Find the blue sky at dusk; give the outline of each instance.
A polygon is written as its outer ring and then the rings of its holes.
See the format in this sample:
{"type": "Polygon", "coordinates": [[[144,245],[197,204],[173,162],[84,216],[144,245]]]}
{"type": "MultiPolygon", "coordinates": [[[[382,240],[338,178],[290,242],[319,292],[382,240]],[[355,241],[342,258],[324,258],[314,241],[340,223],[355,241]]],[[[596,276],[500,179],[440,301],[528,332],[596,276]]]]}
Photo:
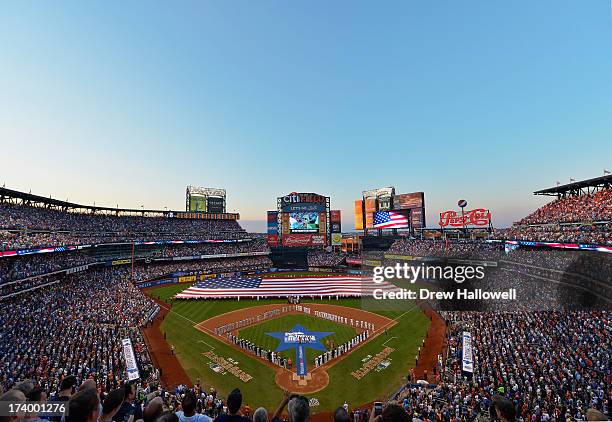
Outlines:
{"type": "Polygon", "coordinates": [[[454,207],[459,198],[466,198],[471,206],[491,209],[494,225],[505,226],[546,202],[532,191],[577,179],[599,176],[612,165],[612,16],[610,0],[466,1],[237,1],[129,2],[25,1],[3,2],[0,23],[0,185],[87,204],[132,207],[183,209],[185,185],[224,187],[228,192],[228,210],[239,210],[247,228],[264,230],[265,210],[275,208],[277,196],[294,191],[316,192],[332,197],[332,207],[343,210],[343,230],[353,229],[352,203],[364,189],[393,185],[398,193],[424,191],[429,225],[434,226],[438,212],[454,207]]]}

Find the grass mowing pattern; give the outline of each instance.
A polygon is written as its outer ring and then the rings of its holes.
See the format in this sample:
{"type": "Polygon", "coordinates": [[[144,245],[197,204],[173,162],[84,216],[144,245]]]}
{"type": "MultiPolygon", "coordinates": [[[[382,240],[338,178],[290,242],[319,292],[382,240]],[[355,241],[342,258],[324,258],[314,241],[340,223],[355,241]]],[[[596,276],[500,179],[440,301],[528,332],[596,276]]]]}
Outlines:
{"type": "MultiPolygon", "coordinates": [[[[335,333],[322,339],[321,342],[327,348],[327,341],[333,341],[336,346],[348,341],[357,335],[357,331],[353,327],[314,317],[303,314],[298,315],[286,315],[252,326],[239,330],[239,337],[246,339],[267,350],[274,351],[280,343],[279,339],[266,335],[267,332],[287,332],[293,328],[296,324],[301,324],[309,331],[316,331],[331,332],[335,333]]],[[[306,361],[310,369],[314,369],[314,358],[324,352],[306,347],[305,346],[306,361]]],[[[295,366],[295,349],[280,352],[282,356],[290,358],[295,366]]]]}
{"type": "MultiPolygon", "coordinates": [[[[286,303],[285,300],[202,300],[189,301],[172,301],[172,313],[167,315],[160,328],[167,333],[167,342],[175,346],[177,357],[192,381],[200,378],[204,386],[214,385],[223,397],[238,386],[244,394],[244,403],[253,407],[263,406],[270,410],[274,410],[282,396],[282,390],[274,383],[274,371],[263,363],[194,328],[194,324],[223,313],[254,306],[275,303],[286,303]],[[206,365],[207,360],[202,354],[213,348],[217,355],[238,360],[240,368],[255,378],[248,383],[244,383],[229,374],[221,375],[214,372],[206,365]]],[[[388,330],[387,335],[383,334],[372,340],[329,369],[330,383],[324,390],[311,395],[319,400],[320,406],[312,408],[311,412],[330,411],[343,404],[345,400],[352,406],[386,398],[403,384],[406,376],[415,363],[414,358],[429,325],[429,319],[417,308],[407,312],[396,311],[376,313],[397,320],[397,324],[388,330]],[[352,377],[349,373],[361,367],[363,358],[367,355],[374,355],[383,349],[383,343],[396,349],[390,356],[393,364],[383,372],[372,371],[359,381],[352,377]]],[[[166,299],[187,288],[186,284],[177,284],[158,288],[150,292],[154,296],[166,299]]],[[[362,307],[359,299],[320,300],[315,303],[326,303],[357,308],[362,307]]]]}

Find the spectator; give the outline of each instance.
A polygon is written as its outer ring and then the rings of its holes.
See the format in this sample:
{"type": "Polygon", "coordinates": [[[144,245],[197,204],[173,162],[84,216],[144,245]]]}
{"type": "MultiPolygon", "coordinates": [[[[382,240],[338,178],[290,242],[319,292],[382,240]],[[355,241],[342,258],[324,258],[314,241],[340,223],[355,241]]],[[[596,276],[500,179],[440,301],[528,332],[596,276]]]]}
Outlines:
{"type": "Polygon", "coordinates": [[[283,397],[276,410],[272,418],[272,422],[280,422],[281,420],[281,415],[288,403],[292,396],[289,391],[285,390],[284,389],[283,396],[283,397]]]}
{"type": "Polygon", "coordinates": [[[269,422],[268,419],[268,414],[266,409],[262,407],[258,407],[255,411],[253,415],[253,422],[269,422]]]}
{"type": "Polygon", "coordinates": [[[498,397],[494,399],[494,408],[497,415],[502,422],[515,422],[515,416],[516,412],[515,411],[514,404],[509,400],[502,397],[498,397]]]}
{"type": "Polygon", "coordinates": [[[153,422],[157,420],[163,413],[163,408],[164,403],[161,397],[157,396],[152,399],[147,405],[143,412],[143,418],[144,422],[153,422]]]}
{"type": "Polygon", "coordinates": [[[310,413],[309,401],[305,396],[292,396],[287,405],[288,413],[288,422],[305,422],[309,421],[310,413]]]}
{"type": "Polygon", "coordinates": [[[609,420],[603,413],[596,409],[588,409],[587,414],[587,416],[586,420],[589,421],[607,421],[609,420]]]}
{"type": "Polygon", "coordinates": [[[334,422],[351,422],[349,415],[347,411],[344,407],[338,407],[335,411],[333,417],[334,422]]]}
{"type": "MultiPolygon", "coordinates": [[[[0,396],[0,401],[21,402],[26,402],[26,398],[25,394],[21,391],[16,389],[11,389],[0,396]]],[[[18,422],[24,415],[22,414],[18,414],[13,416],[0,416],[0,422],[18,422]]]]}
{"type": "Polygon", "coordinates": [[[142,412],[141,407],[134,404],[135,394],[135,388],[131,383],[126,383],[123,388],[124,394],[124,399],[121,406],[112,419],[115,422],[128,422],[128,421],[132,415],[134,421],[142,419],[142,412]]]}
{"type": "MultiPolygon", "coordinates": [[[[410,419],[406,411],[400,406],[396,404],[388,404],[383,410],[382,415],[381,413],[380,420],[383,422],[410,422],[410,419]]],[[[371,414],[374,414],[373,410],[371,414]]]]}
{"type": "Polygon", "coordinates": [[[197,398],[195,394],[192,390],[188,390],[184,395],[181,402],[182,410],[175,413],[180,422],[212,422],[212,419],[207,416],[202,414],[196,413],[197,398]]]}
{"type": "Polygon", "coordinates": [[[99,407],[100,401],[97,392],[93,389],[85,389],[79,391],[71,397],[68,406],[68,416],[66,416],[66,422],[97,422],[99,415],[99,407]]]}
{"type": "Polygon", "coordinates": [[[228,412],[218,415],[214,422],[250,422],[250,420],[241,414],[240,410],[242,405],[242,394],[240,390],[236,388],[227,396],[226,403],[228,412]]]}
{"type": "Polygon", "coordinates": [[[166,411],[168,412],[165,412],[154,421],[157,422],[179,422],[179,420],[177,416],[174,412],[170,411],[166,411]]]}
{"type": "Polygon", "coordinates": [[[107,396],[104,401],[102,405],[102,412],[99,419],[99,422],[110,422],[121,407],[124,401],[125,395],[125,389],[113,389],[107,396]]]}

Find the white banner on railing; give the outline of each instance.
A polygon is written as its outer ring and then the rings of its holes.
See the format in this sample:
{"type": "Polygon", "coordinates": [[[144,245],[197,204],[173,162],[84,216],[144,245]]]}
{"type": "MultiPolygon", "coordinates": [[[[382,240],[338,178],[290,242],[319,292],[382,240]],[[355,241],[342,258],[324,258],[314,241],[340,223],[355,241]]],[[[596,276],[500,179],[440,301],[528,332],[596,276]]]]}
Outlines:
{"type": "Polygon", "coordinates": [[[124,357],[126,365],[126,369],[128,377],[130,381],[140,378],[139,372],[134,353],[131,340],[128,338],[122,340],[122,344],[124,357]]]}
{"type": "Polygon", "coordinates": [[[470,332],[463,331],[462,346],[463,353],[462,362],[462,371],[466,373],[473,374],[473,357],[472,342],[472,338],[470,332]]]}

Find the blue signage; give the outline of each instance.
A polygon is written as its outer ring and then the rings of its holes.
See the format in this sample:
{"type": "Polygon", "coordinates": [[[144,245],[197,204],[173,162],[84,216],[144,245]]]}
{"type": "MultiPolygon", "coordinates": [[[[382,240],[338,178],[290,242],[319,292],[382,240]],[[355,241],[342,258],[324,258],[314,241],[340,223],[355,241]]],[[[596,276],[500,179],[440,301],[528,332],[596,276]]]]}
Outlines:
{"type": "Polygon", "coordinates": [[[326,203],[298,203],[296,204],[283,204],[282,208],[282,212],[326,212],[326,203]]]}

